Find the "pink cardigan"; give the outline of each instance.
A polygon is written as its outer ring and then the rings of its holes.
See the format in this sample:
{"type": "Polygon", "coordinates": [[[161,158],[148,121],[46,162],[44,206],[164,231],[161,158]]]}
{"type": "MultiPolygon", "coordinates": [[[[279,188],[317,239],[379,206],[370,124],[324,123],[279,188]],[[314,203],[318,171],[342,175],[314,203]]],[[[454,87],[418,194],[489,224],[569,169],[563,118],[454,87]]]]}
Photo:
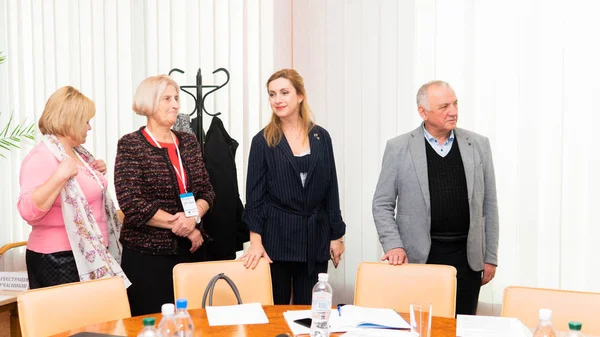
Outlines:
{"type": "MultiPolygon", "coordinates": [[[[60,195],[56,198],[52,207],[48,210],[41,210],[32,202],[32,192],[46,181],[58,168],[59,162],[44,144],[40,143],[34,147],[22,162],[20,174],[20,185],[21,189],[17,205],[21,217],[32,226],[26,249],[45,254],[72,250],[65,228],[60,199],[60,195]]],[[[102,234],[105,245],[108,245],[108,229],[100,186],[84,166],[78,166],[79,170],[76,179],[86,198],[102,234]]],[[[96,172],[106,190],[108,180],[101,174],[96,172]]]]}

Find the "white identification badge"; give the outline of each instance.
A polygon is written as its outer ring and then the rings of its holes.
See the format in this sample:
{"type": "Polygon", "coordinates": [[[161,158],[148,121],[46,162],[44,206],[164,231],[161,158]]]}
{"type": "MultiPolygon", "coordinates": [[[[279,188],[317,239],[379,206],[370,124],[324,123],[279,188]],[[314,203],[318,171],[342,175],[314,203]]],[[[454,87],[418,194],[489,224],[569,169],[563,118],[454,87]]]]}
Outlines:
{"type": "Polygon", "coordinates": [[[193,193],[183,193],[185,194],[180,194],[180,196],[182,204],[186,217],[190,217],[199,215],[198,209],[196,204],[195,201],[193,193]]]}

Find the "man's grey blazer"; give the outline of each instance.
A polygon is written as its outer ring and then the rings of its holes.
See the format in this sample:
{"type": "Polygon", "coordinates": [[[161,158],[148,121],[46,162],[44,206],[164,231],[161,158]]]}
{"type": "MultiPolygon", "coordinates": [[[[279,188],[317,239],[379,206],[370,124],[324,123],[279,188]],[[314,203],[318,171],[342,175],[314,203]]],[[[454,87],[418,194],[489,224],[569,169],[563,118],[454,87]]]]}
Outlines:
{"type": "MultiPolygon", "coordinates": [[[[372,206],[374,221],[385,253],[394,248],[405,248],[409,263],[426,263],[431,246],[430,227],[431,223],[430,200],[427,163],[424,133],[422,125],[412,131],[389,140],[386,146],[380,175],[374,196],[372,206]]],[[[456,128],[454,134],[459,146],[465,172],[468,192],[470,215],[470,225],[467,243],[467,254],[470,267],[475,271],[483,270],[484,263],[497,265],[497,256],[499,232],[498,227],[499,223],[495,179],[491,150],[488,138],[467,130],[456,128]]]]}

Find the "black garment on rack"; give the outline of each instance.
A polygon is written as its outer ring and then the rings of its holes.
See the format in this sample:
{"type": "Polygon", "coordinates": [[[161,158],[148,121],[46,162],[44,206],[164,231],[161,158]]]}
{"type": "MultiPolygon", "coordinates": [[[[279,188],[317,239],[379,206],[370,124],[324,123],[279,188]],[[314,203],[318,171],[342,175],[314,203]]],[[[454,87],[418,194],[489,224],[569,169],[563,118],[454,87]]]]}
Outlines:
{"type": "MultiPolygon", "coordinates": [[[[239,196],[235,158],[235,154],[239,144],[236,140],[232,139],[225,129],[222,121],[217,117],[213,117],[210,127],[206,134],[206,141],[204,147],[204,161],[216,196],[214,205],[203,218],[204,228],[213,241],[206,243],[205,252],[207,261],[235,259],[235,252],[242,249],[243,243],[249,240],[249,232],[248,227],[241,219],[244,208],[239,196]]],[[[198,123],[194,118],[191,129],[196,130],[194,123],[198,123]]]]}

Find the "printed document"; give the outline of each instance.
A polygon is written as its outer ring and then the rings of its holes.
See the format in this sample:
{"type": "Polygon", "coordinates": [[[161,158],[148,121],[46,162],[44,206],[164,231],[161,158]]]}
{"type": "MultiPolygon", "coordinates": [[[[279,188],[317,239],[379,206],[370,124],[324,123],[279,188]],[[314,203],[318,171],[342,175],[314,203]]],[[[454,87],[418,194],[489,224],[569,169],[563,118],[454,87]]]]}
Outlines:
{"type": "Polygon", "coordinates": [[[355,328],[341,335],[340,337],[416,337],[410,330],[398,330],[382,329],[360,328],[355,328]]]}
{"type": "MultiPolygon", "coordinates": [[[[393,309],[370,308],[360,307],[352,305],[346,305],[341,307],[339,313],[337,309],[332,309],[330,315],[330,332],[346,332],[357,328],[380,329],[403,329],[410,330],[410,325],[397,313],[393,309]]],[[[296,320],[306,318],[311,318],[311,310],[293,310],[284,312],[284,317],[291,331],[295,335],[309,334],[310,329],[294,322],[296,320]]],[[[362,329],[357,331],[359,332],[366,329],[362,329]]]]}
{"type": "Polygon", "coordinates": [[[386,308],[370,308],[351,305],[346,305],[341,307],[339,312],[336,310],[332,310],[330,321],[332,329],[337,328],[341,328],[345,329],[337,331],[347,331],[351,328],[357,328],[355,327],[366,328],[395,329],[410,329],[410,325],[397,312],[392,309],[386,308]]]}
{"type": "Polygon", "coordinates": [[[521,322],[517,318],[507,317],[481,316],[462,315],[457,315],[457,326],[456,335],[459,337],[532,337],[531,331],[521,322]]]}

